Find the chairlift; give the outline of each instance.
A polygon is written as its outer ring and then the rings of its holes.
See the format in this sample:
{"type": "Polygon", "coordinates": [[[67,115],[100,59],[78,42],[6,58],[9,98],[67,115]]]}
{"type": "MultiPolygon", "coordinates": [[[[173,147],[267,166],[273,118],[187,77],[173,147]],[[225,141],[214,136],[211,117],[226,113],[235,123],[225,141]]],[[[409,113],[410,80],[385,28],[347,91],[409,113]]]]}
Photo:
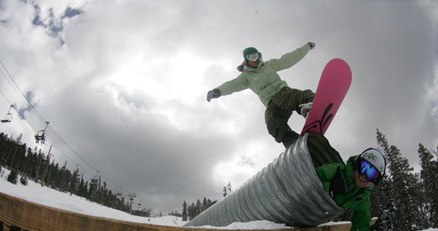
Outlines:
{"type": "Polygon", "coordinates": [[[35,135],[36,144],[37,143],[44,144],[45,142],[45,130],[47,129],[49,122],[46,122],[46,127],[42,130],[38,131],[35,135]]]}
{"type": "Polygon", "coordinates": [[[45,135],[44,131],[39,131],[39,133],[38,131],[36,135],[35,133],[35,137],[36,143],[39,143],[44,144],[45,142],[45,135]]]}
{"type": "Polygon", "coordinates": [[[15,107],[12,105],[11,105],[7,113],[3,119],[2,118],[1,123],[8,123],[12,121],[13,116],[11,112],[11,109],[15,107]]]}
{"type": "Polygon", "coordinates": [[[118,191],[116,194],[119,198],[120,197],[122,196],[122,191],[120,187],[118,191]]]}

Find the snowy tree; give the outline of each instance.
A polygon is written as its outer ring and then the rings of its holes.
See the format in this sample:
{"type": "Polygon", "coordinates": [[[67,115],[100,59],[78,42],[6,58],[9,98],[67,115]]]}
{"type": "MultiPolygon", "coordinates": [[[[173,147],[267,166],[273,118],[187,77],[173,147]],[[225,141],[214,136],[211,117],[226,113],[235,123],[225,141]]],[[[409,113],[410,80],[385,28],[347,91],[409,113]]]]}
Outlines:
{"type": "Polygon", "coordinates": [[[95,201],[97,200],[98,181],[98,180],[95,176],[93,179],[92,177],[90,184],[89,183],[88,197],[90,200],[95,201]]]}
{"type": "Polygon", "coordinates": [[[187,221],[188,216],[187,205],[186,201],[183,202],[182,218],[183,221],[187,221]]]}
{"type": "Polygon", "coordinates": [[[223,197],[226,197],[228,195],[228,191],[226,186],[224,186],[223,189],[223,197]]]}
{"type": "Polygon", "coordinates": [[[73,172],[72,176],[70,180],[69,191],[73,193],[78,194],[80,181],[79,175],[80,176],[79,170],[78,168],[73,172]]]}
{"type": "Polygon", "coordinates": [[[209,206],[208,202],[206,197],[203,198],[202,207],[202,211],[206,210],[209,206]]]}
{"type": "Polygon", "coordinates": [[[201,201],[198,199],[196,203],[196,215],[199,215],[203,210],[201,201]]]}
{"type": "Polygon", "coordinates": [[[387,172],[389,180],[388,184],[390,195],[388,199],[389,214],[393,214],[394,217],[389,217],[394,223],[395,230],[416,230],[416,222],[419,218],[419,212],[418,207],[411,193],[416,190],[412,189],[417,185],[415,176],[412,174],[413,168],[410,167],[407,159],[403,157],[398,148],[392,145],[390,147],[385,137],[380,131],[377,131],[377,140],[379,145],[384,149],[386,156],[388,166],[387,167],[387,172]]]}
{"type": "Polygon", "coordinates": [[[228,183],[227,186],[224,186],[222,192],[223,190],[223,197],[225,197],[230,194],[231,194],[232,190],[231,183],[228,183]]]}
{"type": "Polygon", "coordinates": [[[198,214],[197,215],[197,210],[195,205],[193,202],[188,208],[188,214],[189,220],[191,220],[197,216],[198,214]]]}
{"type": "Polygon", "coordinates": [[[184,216],[184,205],[187,206],[186,212],[187,210],[187,216],[189,220],[191,220],[201,213],[206,210],[218,201],[213,201],[205,197],[204,196],[202,204],[200,199],[197,199],[196,204],[194,203],[188,206],[187,205],[186,201],[184,201],[183,206],[183,218],[184,216]]]}
{"type": "Polygon", "coordinates": [[[12,169],[7,179],[10,183],[17,184],[18,176],[18,171],[16,169],[12,169]]]}
{"type": "Polygon", "coordinates": [[[379,217],[381,217],[381,215],[384,211],[389,209],[392,206],[390,194],[391,188],[390,189],[391,184],[387,177],[384,177],[379,184],[375,186],[375,187],[371,192],[371,212],[372,216],[379,217]]]}
{"type": "Polygon", "coordinates": [[[422,169],[420,174],[422,179],[424,183],[425,193],[427,199],[429,211],[429,219],[431,226],[435,227],[438,226],[438,194],[435,192],[438,192],[438,178],[436,174],[438,170],[437,165],[438,167],[437,161],[432,159],[435,158],[430,151],[421,144],[420,143],[418,151],[421,165],[422,169]]]}

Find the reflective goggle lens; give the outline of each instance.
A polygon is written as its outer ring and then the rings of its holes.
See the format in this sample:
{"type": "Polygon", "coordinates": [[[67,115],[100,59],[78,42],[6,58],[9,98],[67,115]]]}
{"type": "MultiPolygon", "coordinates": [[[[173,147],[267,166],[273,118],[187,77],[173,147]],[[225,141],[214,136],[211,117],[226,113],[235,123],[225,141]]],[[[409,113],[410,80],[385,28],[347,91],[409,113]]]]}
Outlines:
{"type": "Polygon", "coordinates": [[[378,170],[367,161],[366,160],[362,160],[360,164],[360,174],[366,176],[366,179],[370,182],[375,182],[380,176],[380,174],[378,170]]]}
{"type": "Polygon", "coordinates": [[[259,53],[252,53],[254,54],[250,54],[246,56],[246,59],[250,61],[255,61],[259,59],[259,53]]]}

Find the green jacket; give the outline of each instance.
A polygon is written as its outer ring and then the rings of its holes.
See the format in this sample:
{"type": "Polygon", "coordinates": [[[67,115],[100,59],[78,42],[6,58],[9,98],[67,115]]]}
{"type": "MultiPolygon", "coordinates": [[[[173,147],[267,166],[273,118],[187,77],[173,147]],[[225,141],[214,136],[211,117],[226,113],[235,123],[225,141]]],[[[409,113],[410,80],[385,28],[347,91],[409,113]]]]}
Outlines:
{"type": "Polygon", "coordinates": [[[258,95],[263,104],[267,107],[271,99],[283,88],[287,86],[287,83],[281,79],[277,72],[291,67],[301,60],[307,53],[312,48],[307,44],[291,52],[285,54],[278,59],[274,59],[261,63],[257,69],[243,71],[239,76],[232,80],[226,82],[216,88],[220,90],[221,96],[227,95],[244,90],[249,88],[258,95]]]}
{"type": "Polygon", "coordinates": [[[371,219],[370,206],[370,189],[362,189],[357,186],[354,179],[354,169],[353,165],[354,161],[357,156],[352,156],[354,157],[350,157],[346,164],[342,163],[334,163],[326,164],[320,167],[315,168],[317,173],[322,182],[324,190],[329,192],[331,183],[334,178],[337,171],[339,169],[341,173],[346,180],[349,190],[349,192],[344,194],[342,193],[333,195],[333,198],[337,204],[339,206],[345,209],[353,210],[353,216],[351,220],[352,224],[351,231],[371,231],[370,223],[371,219]]]}

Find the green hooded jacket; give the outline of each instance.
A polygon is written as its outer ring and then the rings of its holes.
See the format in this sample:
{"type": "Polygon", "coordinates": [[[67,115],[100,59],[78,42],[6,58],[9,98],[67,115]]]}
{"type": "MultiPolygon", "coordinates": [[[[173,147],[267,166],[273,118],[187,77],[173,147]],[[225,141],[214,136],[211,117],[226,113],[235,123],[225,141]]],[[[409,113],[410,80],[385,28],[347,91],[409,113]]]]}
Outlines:
{"type": "Polygon", "coordinates": [[[220,92],[222,96],[227,95],[244,90],[249,88],[258,95],[263,104],[267,107],[271,99],[283,88],[287,86],[287,83],[281,79],[277,72],[291,67],[300,61],[308,52],[311,48],[308,43],[292,52],[285,54],[278,59],[272,59],[261,63],[258,68],[248,69],[242,72],[239,76],[232,80],[226,82],[217,88],[220,92]]]}
{"type": "Polygon", "coordinates": [[[349,189],[349,193],[334,194],[333,198],[339,207],[349,210],[353,210],[353,215],[351,220],[352,224],[351,231],[371,231],[370,223],[371,219],[370,206],[370,194],[371,188],[362,189],[357,186],[354,179],[354,161],[358,156],[353,156],[348,159],[347,164],[341,163],[334,163],[326,164],[316,168],[317,173],[322,182],[324,190],[328,192],[330,191],[330,185],[335,176],[335,175],[339,168],[341,173],[346,180],[349,189]]]}

